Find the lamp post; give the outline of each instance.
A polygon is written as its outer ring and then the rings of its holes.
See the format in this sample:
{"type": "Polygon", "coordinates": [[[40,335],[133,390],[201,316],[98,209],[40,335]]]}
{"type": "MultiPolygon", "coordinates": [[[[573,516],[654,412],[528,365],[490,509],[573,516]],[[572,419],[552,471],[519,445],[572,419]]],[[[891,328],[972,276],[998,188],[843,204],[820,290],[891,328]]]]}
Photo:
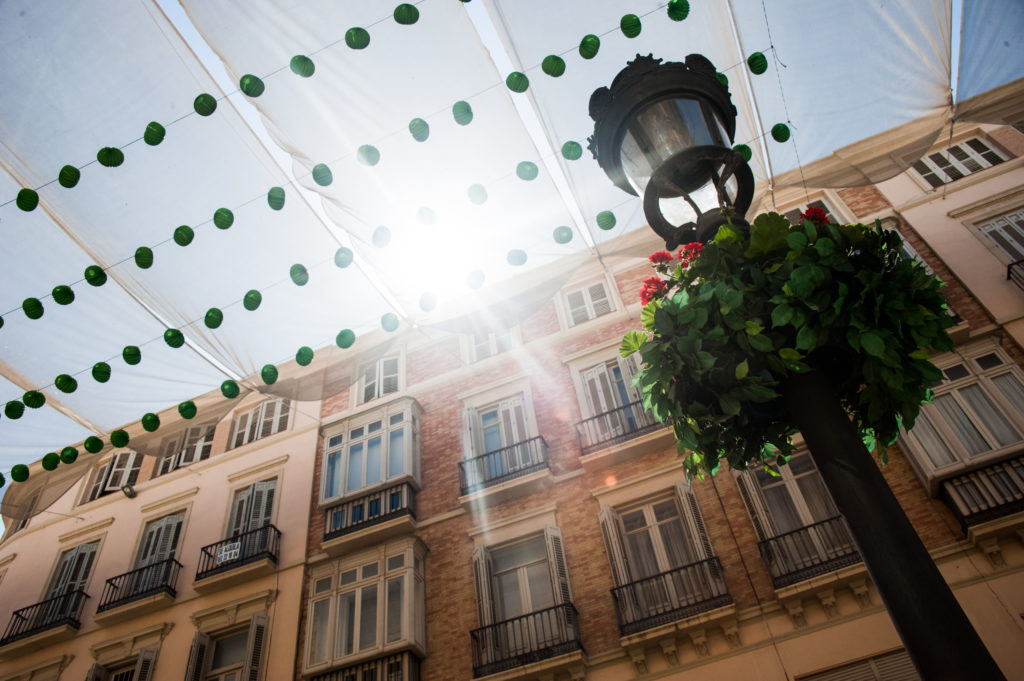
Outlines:
{"type": "MultiPolygon", "coordinates": [[[[726,220],[740,227],[753,195],[753,176],[741,155],[724,145],[733,143],[736,112],[725,86],[718,82],[713,65],[701,55],[689,55],[683,63],[662,63],[660,59],[638,56],[615,77],[610,88],[598,88],[590,98],[590,114],[596,125],[589,147],[608,177],[625,192],[643,196],[645,216],[671,252],[683,241],[708,241],[726,220]]],[[[809,372],[793,374],[780,385],[786,417],[801,432],[825,484],[848,525],[868,571],[917,670],[925,681],[980,679],[998,681],[1005,678],[974,629],[876,466],[835,392],[837,364],[826,357],[809,372]]]]}

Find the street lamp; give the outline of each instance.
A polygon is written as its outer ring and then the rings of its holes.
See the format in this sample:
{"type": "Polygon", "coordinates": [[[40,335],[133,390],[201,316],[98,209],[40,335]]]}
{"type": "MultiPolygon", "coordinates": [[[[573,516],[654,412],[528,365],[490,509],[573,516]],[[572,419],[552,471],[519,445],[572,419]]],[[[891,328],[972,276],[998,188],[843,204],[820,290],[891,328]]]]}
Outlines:
{"type": "Polygon", "coordinates": [[[745,225],[744,215],[752,200],[754,183],[752,172],[742,156],[729,147],[735,135],[736,112],[726,86],[718,80],[714,66],[702,55],[691,54],[681,64],[638,55],[615,78],[610,86],[593,91],[588,110],[596,126],[588,148],[612,182],[628,193],[643,197],[644,212],[649,225],[663,238],[669,251],[688,241],[708,241],[730,215],[733,225],[745,225]]]}

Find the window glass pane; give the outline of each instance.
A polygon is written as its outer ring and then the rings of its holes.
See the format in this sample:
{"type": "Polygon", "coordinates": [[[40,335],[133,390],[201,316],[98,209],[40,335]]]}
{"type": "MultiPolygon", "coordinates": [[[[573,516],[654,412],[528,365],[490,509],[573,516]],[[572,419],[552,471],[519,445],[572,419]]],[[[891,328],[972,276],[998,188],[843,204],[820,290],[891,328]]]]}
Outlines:
{"type": "Polygon", "coordinates": [[[372,647],[376,644],[377,616],[377,585],[374,584],[363,588],[361,595],[359,649],[363,650],[372,647]]]}
{"type": "Polygon", "coordinates": [[[347,490],[350,491],[356,490],[363,486],[363,443],[358,443],[350,446],[349,451],[349,462],[347,480],[347,490]]]}
{"type": "Polygon", "coordinates": [[[389,421],[389,425],[395,425],[403,422],[404,418],[404,413],[399,413],[391,415],[389,421]]]}
{"type": "Polygon", "coordinates": [[[406,472],[404,465],[405,460],[404,441],[405,431],[403,427],[390,432],[389,436],[388,453],[389,457],[387,474],[389,478],[397,476],[406,472]]]}
{"type": "Polygon", "coordinates": [[[326,662],[328,654],[328,647],[330,604],[330,600],[321,600],[313,604],[311,639],[309,663],[314,664],[326,662]]]}
{"type": "Polygon", "coordinates": [[[497,409],[492,411],[481,413],[481,421],[484,443],[484,453],[500,450],[503,446],[497,409]]]}
{"type": "Polygon", "coordinates": [[[367,444],[366,453],[366,473],[365,484],[369,485],[380,481],[381,477],[381,459],[382,439],[378,436],[370,439],[367,444]]]}
{"type": "Polygon", "coordinates": [[[1000,446],[1005,446],[1018,441],[1020,436],[1008,421],[997,409],[992,401],[979,385],[972,385],[961,389],[960,393],[971,408],[979,417],[984,426],[994,435],[1000,446]]]}
{"type": "Polygon", "coordinates": [[[362,579],[365,579],[376,576],[378,573],[378,563],[374,562],[363,566],[362,569],[362,579]]]}
{"type": "Polygon", "coordinates": [[[990,450],[989,446],[963,409],[956,401],[952,395],[947,394],[935,397],[934,405],[948,425],[952,429],[967,451],[969,455],[976,455],[990,450]]]}
{"type": "Polygon", "coordinates": [[[983,370],[987,370],[1002,365],[1003,362],[996,353],[990,353],[979,357],[975,360],[981,368],[983,370]]]}
{"type": "Polygon", "coordinates": [[[387,610],[386,633],[386,642],[392,642],[398,640],[402,637],[402,611],[403,577],[399,577],[394,579],[389,580],[387,584],[387,610]]]}
{"type": "Polygon", "coordinates": [[[629,553],[631,571],[634,579],[643,579],[659,572],[653,544],[648,530],[645,526],[643,529],[627,534],[627,549],[629,553]]]}
{"type": "Polygon", "coordinates": [[[367,426],[367,433],[373,433],[382,430],[383,421],[376,421],[371,423],[367,426]]]}
{"type": "Polygon", "coordinates": [[[915,423],[912,433],[917,439],[926,454],[935,468],[939,468],[955,462],[955,457],[936,430],[928,413],[922,410],[915,423]]]}
{"type": "Polygon", "coordinates": [[[967,368],[961,364],[957,364],[945,369],[944,372],[948,380],[957,380],[965,377],[969,375],[967,368]]]}
{"type": "Polygon", "coordinates": [[[537,538],[492,551],[492,561],[494,570],[498,572],[537,560],[546,559],[546,550],[543,537],[537,538]]]}
{"type": "Polygon", "coordinates": [[[1019,415],[1024,409],[1024,386],[1014,374],[1010,373],[1006,373],[992,378],[992,381],[1011,405],[1013,405],[1019,415]]]}
{"type": "Polygon", "coordinates": [[[339,655],[347,655],[354,652],[355,608],[356,592],[347,592],[339,596],[338,621],[338,636],[337,649],[339,655]]]}
{"type": "Polygon", "coordinates": [[[769,519],[779,535],[788,532],[804,527],[804,523],[800,518],[792,499],[784,486],[780,483],[779,485],[762,489],[762,495],[770,517],[769,519]]]}
{"type": "Polygon", "coordinates": [[[332,577],[324,577],[316,580],[314,586],[314,594],[320,594],[330,590],[331,589],[332,577]]]}
{"type": "Polygon", "coordinates": [[[819,475],[805,475],[797,479],[798,487],[811,515],[811,523],[823,521],[839,514],[834,508],[821,479],[819,475]]]}
{"type": "Polygon", "coordinates": [[[215,641],[211,666],[212,670],[242,662],[244,657],[247,644],[248,632],[243,632],[238,634],[215,641]]]}
{"type": "Polygon", "coordinates": [[[389,571],[397,569],[404,567],[404,554],[399,554],[388,557],[387,562],[387,568],[389,571]]]}
{"type": "Polygon", "coordinates": [[[324,497],[328,498],[336,496],[340,493],[341,459],[341,451],[334,451],[328,453],[325,465],[325,470],[324,497]]]}
{"type": "Polygon", "coordinates": [[[340,582],[342,586],[344,586],[355,582],[357,578],[357,569],[352,569],[342,573],[340,582]]]}
{"type": "Polygon", "coordinates": [[[517,571],[512,571],[496,575],[495,580],[496,600],[499,607],[499,617],[504,620],[513,618],[524,614],[524,609],[517,571]]]}
{"type": "Polygon", "coordinates": [[[547,562],[540,563],[534,563],[526,567],[527,579],[530,598],[530,611],[534,612],[555,606],[553,589],[547,562]]]}

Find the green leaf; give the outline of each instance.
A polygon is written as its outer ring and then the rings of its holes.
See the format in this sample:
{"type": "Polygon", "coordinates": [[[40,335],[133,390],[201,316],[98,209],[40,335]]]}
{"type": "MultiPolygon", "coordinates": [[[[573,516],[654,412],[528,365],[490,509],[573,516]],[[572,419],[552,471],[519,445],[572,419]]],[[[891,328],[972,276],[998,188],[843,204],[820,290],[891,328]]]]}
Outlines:
{"type": "Polygon", "coordinates": [[[918,349],[908,354],[908,356],[913,359],[928,360],[931,355],[927,350],[922,349],[918,349]]]}
{"type": "Polygon", "coordinates": [[[737,380],[743,380],[747,376],[749,372],[749,367],[748,362],[745,358],[744,360],[735,366],[734,375],[737,380]]]}
{"type": "Polygon", "coordinates": [[[761,468],[771,476],[777,478],[781,477],[781,474],[769,466],[764,464],[761,468]]]}
{"type": "Polygon", "coordinates": [[[750,336],[749,339],[750,346],[755,350],[761,352],[771,352],[773,349],[773,344],[769,337],[763,334],[759,334],[754,336],[750,336]]]}
{"type": "Polygon", "coordinates": [[[636,352],[647,342],[648,338],[645,333],[638,331],[630,331],[625,334],[620,349],[620,355],[624,358],[636,352]]]}
{"type": "Polygon", "coordinates": [[[780,348],[777,353],[783,360],[790,361],[798,361],[804,358],[804,355],[795,349],[791,348],[780,348]]]}
{"type": "Polygon", "coordinates": [[[736,416],[741,410],[741,402],[730,395],[724,394],[719,397],[719,404],[723,412],[727,416],[736,416]]]}
{"type": "Polygon", "coordinates": [[[657,302],[653,302],[643,306],[641,313],[641,322],[644,329],[649,332],[654,332],[654,323],[655,313],[659,306],[657,302]]]}
{"type": "Polygon", "coordinates": [[[745,330],[747,334],[753,336],[761,333],[765,329],[762,325],[756,321],[747,320],[745,323],[745,330]]]}
{"type": "Polygon", "coordinates": [[[885,352],[885,343],[877,334],[867,331],[860,335],[860,342],[861,346],[866,353],[873,356],[882,358],[885,352]]]}
{"type": "Polygon", "coordinates": [[[818,336],[817,330],[810,326],[805,326],[797,333],[796,346],[799,349],[808,351],[813,349],[817,346],[818,336]]]}
{"type": "Polygon", "coordinates": [[[788,305],[783,304],[777,306],[772,312],[772,321],[773,327],[783,326],[790,323],[794,315],[794,309],[788,305]]]}
{"type": "Polygon", "coordinates": [[[807,237],[803,233],[797,232],[793,232],[786,236],[786,242],[790,249],[796,251],[802,250],[808,243],[807,237]]]}
{"type": "Polygon", "coordinates": [[[821,237],[815,242],[814,247],[820,256],[827,257],[833,254],[835,250],[835,244],[832,239],[825,237],[821,237]]]}
{"type": "Polygon", "coordinates": [[[748,258],[781,250],[786,242],[786,237],[790,230],[789,221],[783,216],[776,213],[768,213],[757,216],[751,228],[750,235],[750,245],[744,255],[748,258]]]}

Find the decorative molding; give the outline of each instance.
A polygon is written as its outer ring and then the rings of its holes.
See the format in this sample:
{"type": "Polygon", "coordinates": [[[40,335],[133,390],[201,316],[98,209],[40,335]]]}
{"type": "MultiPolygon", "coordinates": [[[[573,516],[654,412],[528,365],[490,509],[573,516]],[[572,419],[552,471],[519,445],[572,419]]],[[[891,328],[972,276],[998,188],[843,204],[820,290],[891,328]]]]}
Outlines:
{"type": "Polygon", "coordinates": [[[735,649],[741,647],[742,644],[740,639],[739,632],[738,621],[735,619],[722,623],[721,627],[723,634],[731,648],[735,649]]]}
{"type": "Polygon", "coordinates": [[[475,386],[470,389],[457,394],[455,398],[460,401],[468,401],[477,402],[479,398],[486,401],[490,398],[485,394],[491,391],[505,391],[494,399],[499,399],[502,395],[509,394],[507,388],[518,383],[525,385],[529,385],[529,375],[520,373],[480,386],[475,386]],[[480,398],[483,394],[484,398],[480,398]]]}
{"type": "Polygon", "coordinates": [[[815,593],[828,619],[832,619],[838,615],[838,609],[834,591],[833,589],[826,589],[815,593]]]}
{"type": "Polygon", "coordinates": [[[176,504],[197,494],[200,488],[196,486],[160,499],[153,501],[141,506],[140,511],[143,514],[162,509],[176,504]]]}
{"type": "Polygon", "coordinates": [[[806,626],[805,612],[801,601],[795,600],[785,604],[785,607],[792,621],[795,628],[801,628],[806,626]]]}
{"type": "Polygon", "coordinates": [[[281,466],[289,460],[290,455],[286,454],[260,463],[248,468],[232,473],[227,476],[228,483],[234,483],[245,478],[252,476],[254,477],[262,474],[273,468],[281,466]]]}
{"type": "Polygon", "coordinates": [[[671,489],[677,480],[685,480],[685,475],[679,461],[675,459],[659,466],[647,469],[644,473],[621,480],[617,480],[614,485],[604,485],[591,489],[591,495],[599,501],[603,506],[614,506],[626,501],[632,500],[649,492],[659,489],[671,489]]]}
{"type": "Polygon", "coordinates": [[[862,610],[871,606],[871,600],[867,580],[865,579],[858,579],[856,580],[851,580],[849,583],[850,588],[857,600],[859,606],[862,610]]]}
{"type": "Polygon", "coordinates": [[[696,629],[689,632],[689,636],[694,646],[699,657],[708,657],[710,654],[706,634],[704,629],[696,629]]]}
{"type": "Polygon", "coordinates": [[[0,558],[0,568],[5,567],[14,561],[18,554],[13,552],[9,554],[0,558]]]}
{"type": "Polygon", "coordinates": [[[53,678],[59,678],[64,670],[69,666],[74,658],[74,654],[67,654],[59,657],[50,658],[31,667],[23,670],[12,675],[2,677],[2,681],[35,681],[36,679],[53,678]]]}
{"type": "Polygon", "coordinates": [[[997,537],[993,536],[978,541],[978,546],[985,554],[994,568],[1001,568],[1006,566],[1005,559],[1001,551],[997,537]]]}
{"type": "Polygon", "coordinates": [[[675,639],[671,638],[667,638],[659,641],[659,644],[666,659],[670,665],[679,665],[678,650],[675,639]]]}
{"type": "Polygon", "coordinates": [[[136,630],[125,636],[100,642],[90,646],[90,652],[94,660],[105,667],[136,656],[142,648],[155,648],[159,649],[163,641],[174,626],[174,622],[164,622],[136,630]]]}
{"type": "Polygon", "coordinates": [[[232,626],[256,614],[264,614],[268,612],[271,604],[275,601],[278,591],[271,589],[266,589],[241,598],[193,613],[190,618],[197,629],[205,633],[209,633],[232,626]]]}
{"type": "Polygon", "coordinates": [[[541,531],[544,527],[557,525],[556,518],[556,503],[550,503],[501,520],[488,523],[484,526],[471,527],[468,533],[475,544],[491,545],[519,537],[535,531],[541,531]]]}
{"type": "Polygon", "coordinates": [[[86,536],[104,529],[110,526],[114,521],[114,517],[112,516],[90,524],[72,530],[58,536],[58,542],[62,544],[73,541],[80,540],[86,536]]]}
{"type": "Polygon", "coordinates": [[[582,665],[574,665],[569,667],[569,673],[571,681],[584,681],[585,677],[585,667],[582,665]]]}
{"type": "Polygon", "coordinates": [[[646,656],[646,652],[643,647],[639,646],[629,649],[628,652],[630,657],[638,674],[648,674],[648,669],[646,656]]]}

